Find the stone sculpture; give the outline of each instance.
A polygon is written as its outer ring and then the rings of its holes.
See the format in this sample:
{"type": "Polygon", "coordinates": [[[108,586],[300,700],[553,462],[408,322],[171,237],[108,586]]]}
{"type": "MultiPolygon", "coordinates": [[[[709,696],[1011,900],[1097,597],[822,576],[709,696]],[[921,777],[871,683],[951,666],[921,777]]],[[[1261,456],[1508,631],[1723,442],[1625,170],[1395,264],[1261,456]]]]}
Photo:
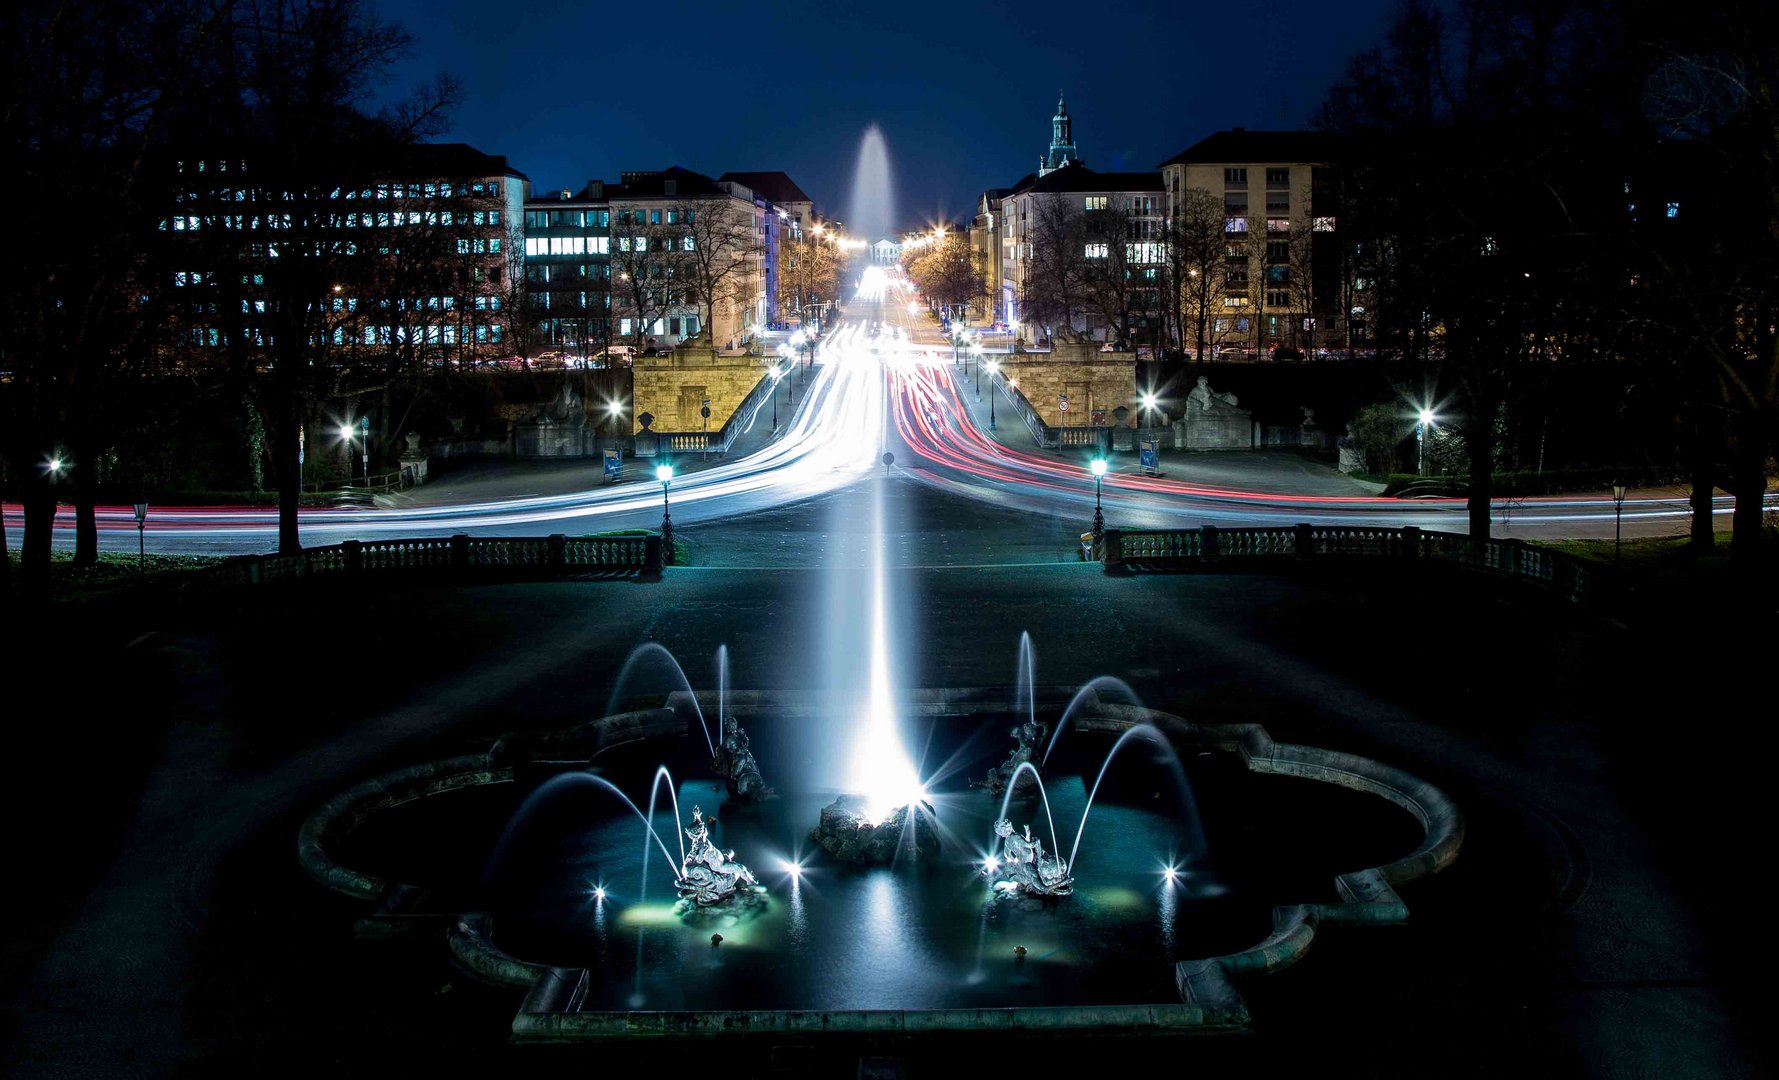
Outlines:
{"type": "MultiPolygon", "coordinates": [[[[1034,754],[1047,733],[1047,726],[1028,719],[1009,730],[1016,744],[1008,759],[1000,765],[990,770],[984,780],[973,782],[975,786],[985,787],[995,794],[1001,794],[1024,763],[1033,762],[1035,767],[1034,754]]],[[[1016,796],[1029,794],[1036,786],[1036,780],[1029,771],[1020,775],[1014,786],[1016,796]]]]}
{"type": "Polygon", "coordinates": [[[1041,840],[1034,838],[1029,825],[1025,827],[1023,836],[1016,832],[1010,820],[1003,818],[996,822],[995,831],[1002,842],[1001,850],[987,861],[985,869],[998,895],[1020,892],[1041,897],[1072,895],[1073,879],[1069,875],[1066,860],[1045,853],[1041,840]]]}
{"type": "Polygon", "coordinates": [[[733,861],[734,852],[720,850],[710,842],[709,831],[699,807],[695,806],[692,812],[693,825],[685,831],[691,845],[687,848],[677,884],[682,900],[689,900],[701,908],[718,904],[731,898],[744,886],[751,888],[757,886],[757,881],[746,866],[733,861]]]}
{"type": "Polygon", "coordinates": [[[1188,393],[1188,403],[1205,412],[1223,411],[1236,408],[1239,402],[1235,394],[1229,393],[1219,393],[1210,389],[1207,376],[1200,375],[1197,379],[1195,387],[1188,393]]]}
{"type": "Polygon", "coordinates": [[[713,755],[712,765],[717,773],[725,777],[729,791],[738,798],[760,802],[773,796],[773,790],[764,783],[763,777],[751,749],[748,735],[733,716],[723,720],[722,738],[713,755]]]}

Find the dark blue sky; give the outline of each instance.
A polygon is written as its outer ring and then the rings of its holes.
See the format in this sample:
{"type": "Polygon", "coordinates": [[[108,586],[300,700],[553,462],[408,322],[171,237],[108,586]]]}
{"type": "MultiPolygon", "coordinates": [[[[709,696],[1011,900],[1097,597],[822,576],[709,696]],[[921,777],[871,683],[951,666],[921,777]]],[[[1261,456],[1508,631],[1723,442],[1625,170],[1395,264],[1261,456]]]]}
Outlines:
{"type": "Polygon", "coordinates": [[[1084,163],[1105,170],[1149,168],[1210,132],[1233,126],[1272,128],[1302,125],[1352,52],[1375,41],[1395,0],[1266,0],[1218,5],[1181,3],[1099,4],[1035,0],[1007,5],[948,2],[864,3],[848,0],[759,3],[665,2],[606,5],[448,0],[373,0],[384,17],[407,27],[419,44],[397,79],[410,80],[450,70],[466,91],[447,138],[505,155],[542,190],[677,164],[714,175],[727,170],[785,170],[830,214],[844,217],[859,140],[869,123],[879,123],[888,143],[903,227],[971,213],[978,191],[1018,180],[1046,147],[1058,89],[1065,89],[1084,163]]]}

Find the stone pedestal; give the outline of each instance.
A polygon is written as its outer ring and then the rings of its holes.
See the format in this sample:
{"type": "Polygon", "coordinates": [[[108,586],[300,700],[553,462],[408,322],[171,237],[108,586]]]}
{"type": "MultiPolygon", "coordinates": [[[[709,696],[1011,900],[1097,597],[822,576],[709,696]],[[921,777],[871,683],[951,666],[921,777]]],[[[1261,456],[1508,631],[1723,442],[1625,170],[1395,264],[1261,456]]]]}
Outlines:
{"type": "Polygon", "coordinates": [[[1235,395],[1211,391],[1206,377],[1200,375],[1196,388],[1188,394],[1184,415],[1175,423],[1176,448],[1201,451],[1244,450],[1253,448],[1255,441],[1254,426],[1250,410],[1239,408],[1235,395]]]}

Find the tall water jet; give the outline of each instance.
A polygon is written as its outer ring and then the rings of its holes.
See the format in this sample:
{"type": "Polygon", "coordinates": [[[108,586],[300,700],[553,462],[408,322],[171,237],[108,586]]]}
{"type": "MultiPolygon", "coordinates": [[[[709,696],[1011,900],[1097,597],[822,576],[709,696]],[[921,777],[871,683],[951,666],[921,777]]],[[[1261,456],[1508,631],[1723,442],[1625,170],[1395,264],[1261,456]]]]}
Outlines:
{"type": "Polygon", "coordinates": [[[861,142],[856,164],[848,226],[854,235],[873,241],[894,236],[894,203],[889,161],[885,141],[878,126],[874,123],[866,131],[861,142]]]}

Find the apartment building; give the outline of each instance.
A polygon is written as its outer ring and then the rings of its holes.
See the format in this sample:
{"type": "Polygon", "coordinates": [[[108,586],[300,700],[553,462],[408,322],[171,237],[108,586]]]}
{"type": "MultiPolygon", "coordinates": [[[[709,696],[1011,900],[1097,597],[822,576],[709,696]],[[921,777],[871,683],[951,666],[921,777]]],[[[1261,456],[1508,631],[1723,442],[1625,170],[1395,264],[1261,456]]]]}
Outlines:
{"type": "Polygon", "coordinates": [[[348,170],[317,170],[312,163],[285,162],[273,147],[243,146],[170,155],[171,201],[158,227],[167,235],[175,332],[189,362],[267,362],[291,334],[306,342],[382,356],[386,362],[474,362],[510,349],[508,305],[527,178],[499,157],[462,144],[434,144],[400,148],[348,170]]]}
{"type": "Polygon", "coordinates": [[[1159,165],[1170,221],[1179,222],[1188,205],[1187,192],[1195,188],[1221,202],[1225,241],[1224,265],[1207,269],[1216,282],[1208,339],[1218,352],[1241,356],[1272,355],[1279,348],[1306,350],[1346,343],[1349,334],[1362,334],[1366,304],[1361,281],[1348,278],[1337,232],[1342,211],[1339,165],[1344,141],[1336,134],[1308,131],[1252,131],[1236,128],[1210,135],[1159,165]]]}

